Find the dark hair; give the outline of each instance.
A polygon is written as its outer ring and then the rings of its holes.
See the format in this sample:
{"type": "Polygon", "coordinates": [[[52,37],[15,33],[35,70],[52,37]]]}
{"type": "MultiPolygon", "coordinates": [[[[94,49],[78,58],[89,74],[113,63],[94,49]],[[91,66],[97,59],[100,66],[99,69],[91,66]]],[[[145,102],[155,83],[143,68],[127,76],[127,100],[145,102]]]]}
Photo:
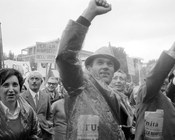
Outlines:
{"type": "Polygon", "coordinates": [[[168,77],[168,81],[170,82],[174,77],[174,76],[173,72],[169,74],[168,77]]]}
{"type": "Polygon", "coordinates": [[[2,85],[6,80],[12,76],[16,76],[19,82],[20,90],[21,92],[22,87],[24,82],[22,74],[17,70],[12,68],[4,68],[0,70],[0,85],[2,85]]]}

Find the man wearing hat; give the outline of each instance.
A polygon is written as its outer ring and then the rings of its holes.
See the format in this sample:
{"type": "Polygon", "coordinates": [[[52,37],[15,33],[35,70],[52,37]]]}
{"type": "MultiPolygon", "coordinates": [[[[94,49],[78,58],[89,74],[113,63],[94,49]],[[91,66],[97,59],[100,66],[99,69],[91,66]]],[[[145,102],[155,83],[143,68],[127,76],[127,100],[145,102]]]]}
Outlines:
{"type": "Polygon", "coordinates": [[[124,140],[125,137],[123,132],[119,126],[120,122],[120,116],[119,105],[118,101],[108,86],[112,79],[114,72],[118,70],[120,66],[118,61],[112,54],[110,48],[104,47],[99,49],[91,56],[86,59],[85,64],[87,71],[83,73],[83,71],[79,61],[77,58],[79,51],[81,50],[84,39],[91,22],[95,16],[107,13],[111,10],[111,5],[104,0],[91,0],[87,8],[79,18],[75,21],[71,20],[64,31],[60,42],[59,51],[56,60],[59,70],[60,74],[63,84],[69,95],[65,97],[65,109],[67,120],[67,139],[71,140],[78,139],[87,139],[110,140],[124,140]]]}

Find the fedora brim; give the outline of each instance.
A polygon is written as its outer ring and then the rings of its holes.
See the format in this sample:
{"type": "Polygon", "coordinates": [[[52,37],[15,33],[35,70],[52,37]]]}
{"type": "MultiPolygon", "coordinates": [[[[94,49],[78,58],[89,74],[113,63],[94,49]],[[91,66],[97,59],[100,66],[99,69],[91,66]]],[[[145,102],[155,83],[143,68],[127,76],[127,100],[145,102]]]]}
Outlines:
{"type": "Polygon", "coordinates": [[[93,60],[97,58],[102,57],[108,58],[112,60],[114,64],[114,69],[115,73],[120,67],[120,64],[118,60],[114,57],[110,55],[104,54],[95,54],[90,56],[85,60],[85,64],[86,68],[90,65],[92,64],[93,60]]]}

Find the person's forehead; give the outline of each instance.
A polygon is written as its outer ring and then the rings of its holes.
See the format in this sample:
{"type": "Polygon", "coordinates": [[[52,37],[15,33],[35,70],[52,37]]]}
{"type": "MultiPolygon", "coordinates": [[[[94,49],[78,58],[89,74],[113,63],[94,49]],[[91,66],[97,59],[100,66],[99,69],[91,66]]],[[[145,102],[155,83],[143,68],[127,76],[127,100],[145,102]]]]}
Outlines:
{"type": "Polygon", "coordinates": [[[49,78],[48,83],[58,83],[58,80],[54,79],[50,79],[49,78]]]}
{"type": "Polygon", "coordinates": [[[127,76],[123,73],[119,72],[115,72],[114,75],[114,77],[121,77],[125,78],[127,76]]]}
{"type": "Polygon", "coordinates": [[[5,80],[4,84],[6,82],[13,81],[11,82],[16,81],[18,82],[19,81],[17,76],[15,75],[13,75],[9,77],[5,80]]]}
{"type": "Polygon", "coordinates": [[[109,61],[113,62],[112,59],[104,56],[100,56],[102,57],[98,57],[93,60],[95,61],[109,61]]]}
{"type": "Polygon", "coordinates": [[[42,79],[42,78],[41,74],[37,73],[31,73],[29,76],[29,78],[38,78],[42,79]]]}
{"type": "Polygon", "coordinates": [[[40,76],[36,75],[32,75],[28,78],[42,78],[40,76]]]}

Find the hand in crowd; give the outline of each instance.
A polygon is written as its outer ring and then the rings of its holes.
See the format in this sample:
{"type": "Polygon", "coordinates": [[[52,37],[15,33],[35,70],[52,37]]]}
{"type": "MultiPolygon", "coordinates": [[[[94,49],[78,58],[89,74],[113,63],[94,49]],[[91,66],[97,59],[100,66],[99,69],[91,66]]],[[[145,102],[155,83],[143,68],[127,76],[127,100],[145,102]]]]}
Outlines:
{"type": "Polygon", "coordinates": [[[108,1],[102,0],[91,0],[89,3],[89,4],[87,8],[83,13],[82,16],[86,18],[87,20],[92,21],[95,16],[98,15],[104,14],[110,11],[112,10],[110,9],[112,9],[110,4],[108,3],[106,2],[108,1]]]}

